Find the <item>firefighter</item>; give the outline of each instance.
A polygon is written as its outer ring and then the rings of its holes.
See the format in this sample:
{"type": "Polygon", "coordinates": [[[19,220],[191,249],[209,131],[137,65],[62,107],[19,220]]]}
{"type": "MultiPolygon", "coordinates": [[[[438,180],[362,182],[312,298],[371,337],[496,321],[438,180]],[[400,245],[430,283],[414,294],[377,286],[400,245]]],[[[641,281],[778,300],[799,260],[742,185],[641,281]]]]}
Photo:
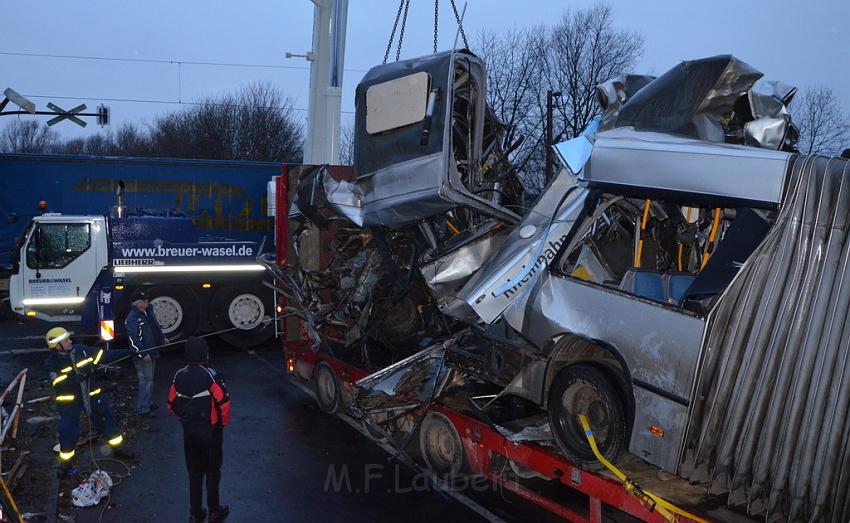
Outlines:
{"type": "Polygon", "coordinates": [[[223,452],[223,427],[230,422],[230,399],[222,376],[208,366],[208,346],[203,338],[193,337],[186,340],[185,351],[189,364],[176,373],[169,391],[168,408],[181,421],[184,435],[184,450],[190,485],[190,523],[204,521],[208,512],[202,508],[203,483],[206,478],[207,500],[210,522],[222,521],[229,513],[229,506],[219,504],[219,486],[223,452]]]}
{"type": "MultiPolygon", "coordinates": [[[[105,350],[72,343],[71,339],[72,333],[62,327],[55,327],[46,332],[46,342],[51,352],[43,363],[55,393],[55,399],[60,416],[58,431],[59,435],[59,454],[60,462],[59,475],[63,476],[72,471],[76,445],[79,434],[79,418],[82,411],[86,411],[95,429],[102,434],[117,456],[122,457],[130,457],[129,453],[116,448],[124,442],[124,438],[115,425],[111,408],[93,375],[96,365],[108,363],[104,357],[105,350]]],[[[109,355],[110,360],[120,357],[128,351],[114,350],[109,355]]]]}

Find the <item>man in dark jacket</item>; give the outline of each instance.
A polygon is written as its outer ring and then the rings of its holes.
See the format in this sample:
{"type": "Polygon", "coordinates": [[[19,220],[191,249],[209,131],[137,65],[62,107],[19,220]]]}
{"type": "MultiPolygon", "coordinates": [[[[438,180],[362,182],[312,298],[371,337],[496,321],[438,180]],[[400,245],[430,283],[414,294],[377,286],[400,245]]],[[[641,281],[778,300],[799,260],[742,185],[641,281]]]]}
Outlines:
{"type": "Polygon", "coordinates": [[[155,360],[160,357],[158,350],[149,350],[163,345],[166,341],[161,328],[150,306],[147,296],[141,292],[135,292],[130,299],[132,305],[125,321],[125,327],[130,343],[130,349],[134,354],[133,360],[137,373],[139,388],[136,412],[141,416],[148,416],[151,410],[159,407],[152,402],[152,393],[155,365],[155,360]]]}
{"type": "Polygon", "coordinates": [[[185,350],[189,364],[175,373],[168,397],[168,408],[180,419],[184,433],[184,450],[190,485],[190,523],[203,521],[208,513],[202,507],[203,482],[206,476],[207,501],[210,522],[222,521],[229,514],[229,506],[219,504],[219,493],[220,471],[223,459],[223,427],[230,422],[230,400],[223,378],[214,370],[208,367],[208,346],[203,338],[192,337],[186,341],[185,350]]]}
{"type": "MultiPolygon", "coordinates": [[[[117,447],[125,441],[115,424],[111,408],[102,390],[98,385],[93,374],[95,367],[126,355],[126,350],[106,350],[72,343],[70,338],[72,333],[61,327],[56,327],[49,330],[46,335],[46,341],[51,352],[44,362],[44,366],[55,393],[55,399],[60,418],[58,429],[59,440],[60,476],[71,472],[78,437],[80,433],[79,424],[80,413],[87,412],[94,428],[103,435],[110,446],[117,447]]],[[[116,454],[120,456],[129,455],[116,449],[116,454]]]]}

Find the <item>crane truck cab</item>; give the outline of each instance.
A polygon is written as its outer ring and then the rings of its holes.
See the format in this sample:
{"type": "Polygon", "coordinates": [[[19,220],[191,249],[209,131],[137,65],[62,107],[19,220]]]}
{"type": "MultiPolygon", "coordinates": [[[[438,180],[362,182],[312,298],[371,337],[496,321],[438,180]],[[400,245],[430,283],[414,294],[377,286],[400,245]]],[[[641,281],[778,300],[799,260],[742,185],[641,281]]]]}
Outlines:
{"type": "Polygon", "coordinates": [[[123,329],[123,320],[130,306],[128,299],[135,291],[143,291],[151,298],[151,305],[168,339],[182,339],[198,332],[228,330],[221,335],[227,342],[240,346],[252,346],[267,340],[274,333],[272,291],[263,285],[265,266],[257,261],[260,251],[258,243],[200,238],[191,219],[173,216],[76,216],[47,213],[33,218],[17,245],[10,283],[11,306],[15,313],[52,322],[81,321],[85,332],[99,332],[106,341],[123,329]]]}

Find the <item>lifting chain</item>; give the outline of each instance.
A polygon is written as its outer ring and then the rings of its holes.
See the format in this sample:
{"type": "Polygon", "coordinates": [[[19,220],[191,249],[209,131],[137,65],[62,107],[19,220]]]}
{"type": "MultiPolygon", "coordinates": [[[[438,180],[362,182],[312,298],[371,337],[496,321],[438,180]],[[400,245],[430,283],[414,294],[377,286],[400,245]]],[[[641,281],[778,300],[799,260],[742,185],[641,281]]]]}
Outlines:
{"type": "Polygon", "coordinates": [[[438,31],[439,9],[439,0],[435,0],[434,19],[434,26],[433,49],[433,53],[437,55],[438,43],[438,31]]]}
{"type": "Polygon", "coordinates": [[[405,30],[408,11],[410,4],[411,0],[406,0],[403,16],[402,22],[399,34],[399,38],[396,55],[396,61],[400,60],[400,55],[404,36],[405,30]]]}
{"type": "Polygon", "coordinates": [[[392,44],[394,40],[399,20],[401,16],[406,0],[400,0],[399,8],[396,15],[391,33],[385,53],[383,61],[383,64],[386,64],[391,50],[392,44]]]}
{"type": "Polygon", "coordinates": [[[458,12],[456,5],[455,0],[450,0],[451,4],[457,24],[460,32],[463,39],[464,45],[466,49],[469,49],[469,46],[465,32],[463,28],[461,19],[458,12]]]}

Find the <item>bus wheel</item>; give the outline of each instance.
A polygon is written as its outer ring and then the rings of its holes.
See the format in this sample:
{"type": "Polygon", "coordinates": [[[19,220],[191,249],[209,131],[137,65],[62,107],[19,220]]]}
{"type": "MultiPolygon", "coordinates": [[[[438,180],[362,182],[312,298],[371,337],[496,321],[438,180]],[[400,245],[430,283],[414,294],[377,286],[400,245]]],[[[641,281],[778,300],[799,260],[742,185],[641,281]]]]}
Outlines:
{"type": "Polygon", "coordinates": [[[317,364],[313,374],[314,390],[318,406],[325,412],[329,414],[335,414],[340,412],[342,403],[340,383],[335,371],[327,362],[322,361],[317,364]]]}
{"type": "Polygon", "coordinates": [[[429,469],[442,479],[449,480],[464,473],[468,470],[464,447],[461,439],[455,427],[444,414],[432,411],[427,414],[420,428],[420,451],[423,459],[429,469]]]}
{"type": "Polygon", "coordinates": [[[145,294],[148,296],[150,305],[165,337],[175,340],[184,339],[194,334],[198,325],[198,301],[195,295],[188,289],[176,286],[159,286],[145,290],[145,294]]]}
{"type": "Polygon", "coordinates": [[[623,403],[618,388],[605,372],[592,365],[580,363],[568,366],[558,373],[549,394],[548,406],[550,425],[557,444],[566,457],[587,469],[600,470],[603,466],[594,455],[578,419],[578,415],[582,413],[586,415],[601,453],[608,461],[613,462],[624,448],[627,431],[627,423],[623,403]]]}

